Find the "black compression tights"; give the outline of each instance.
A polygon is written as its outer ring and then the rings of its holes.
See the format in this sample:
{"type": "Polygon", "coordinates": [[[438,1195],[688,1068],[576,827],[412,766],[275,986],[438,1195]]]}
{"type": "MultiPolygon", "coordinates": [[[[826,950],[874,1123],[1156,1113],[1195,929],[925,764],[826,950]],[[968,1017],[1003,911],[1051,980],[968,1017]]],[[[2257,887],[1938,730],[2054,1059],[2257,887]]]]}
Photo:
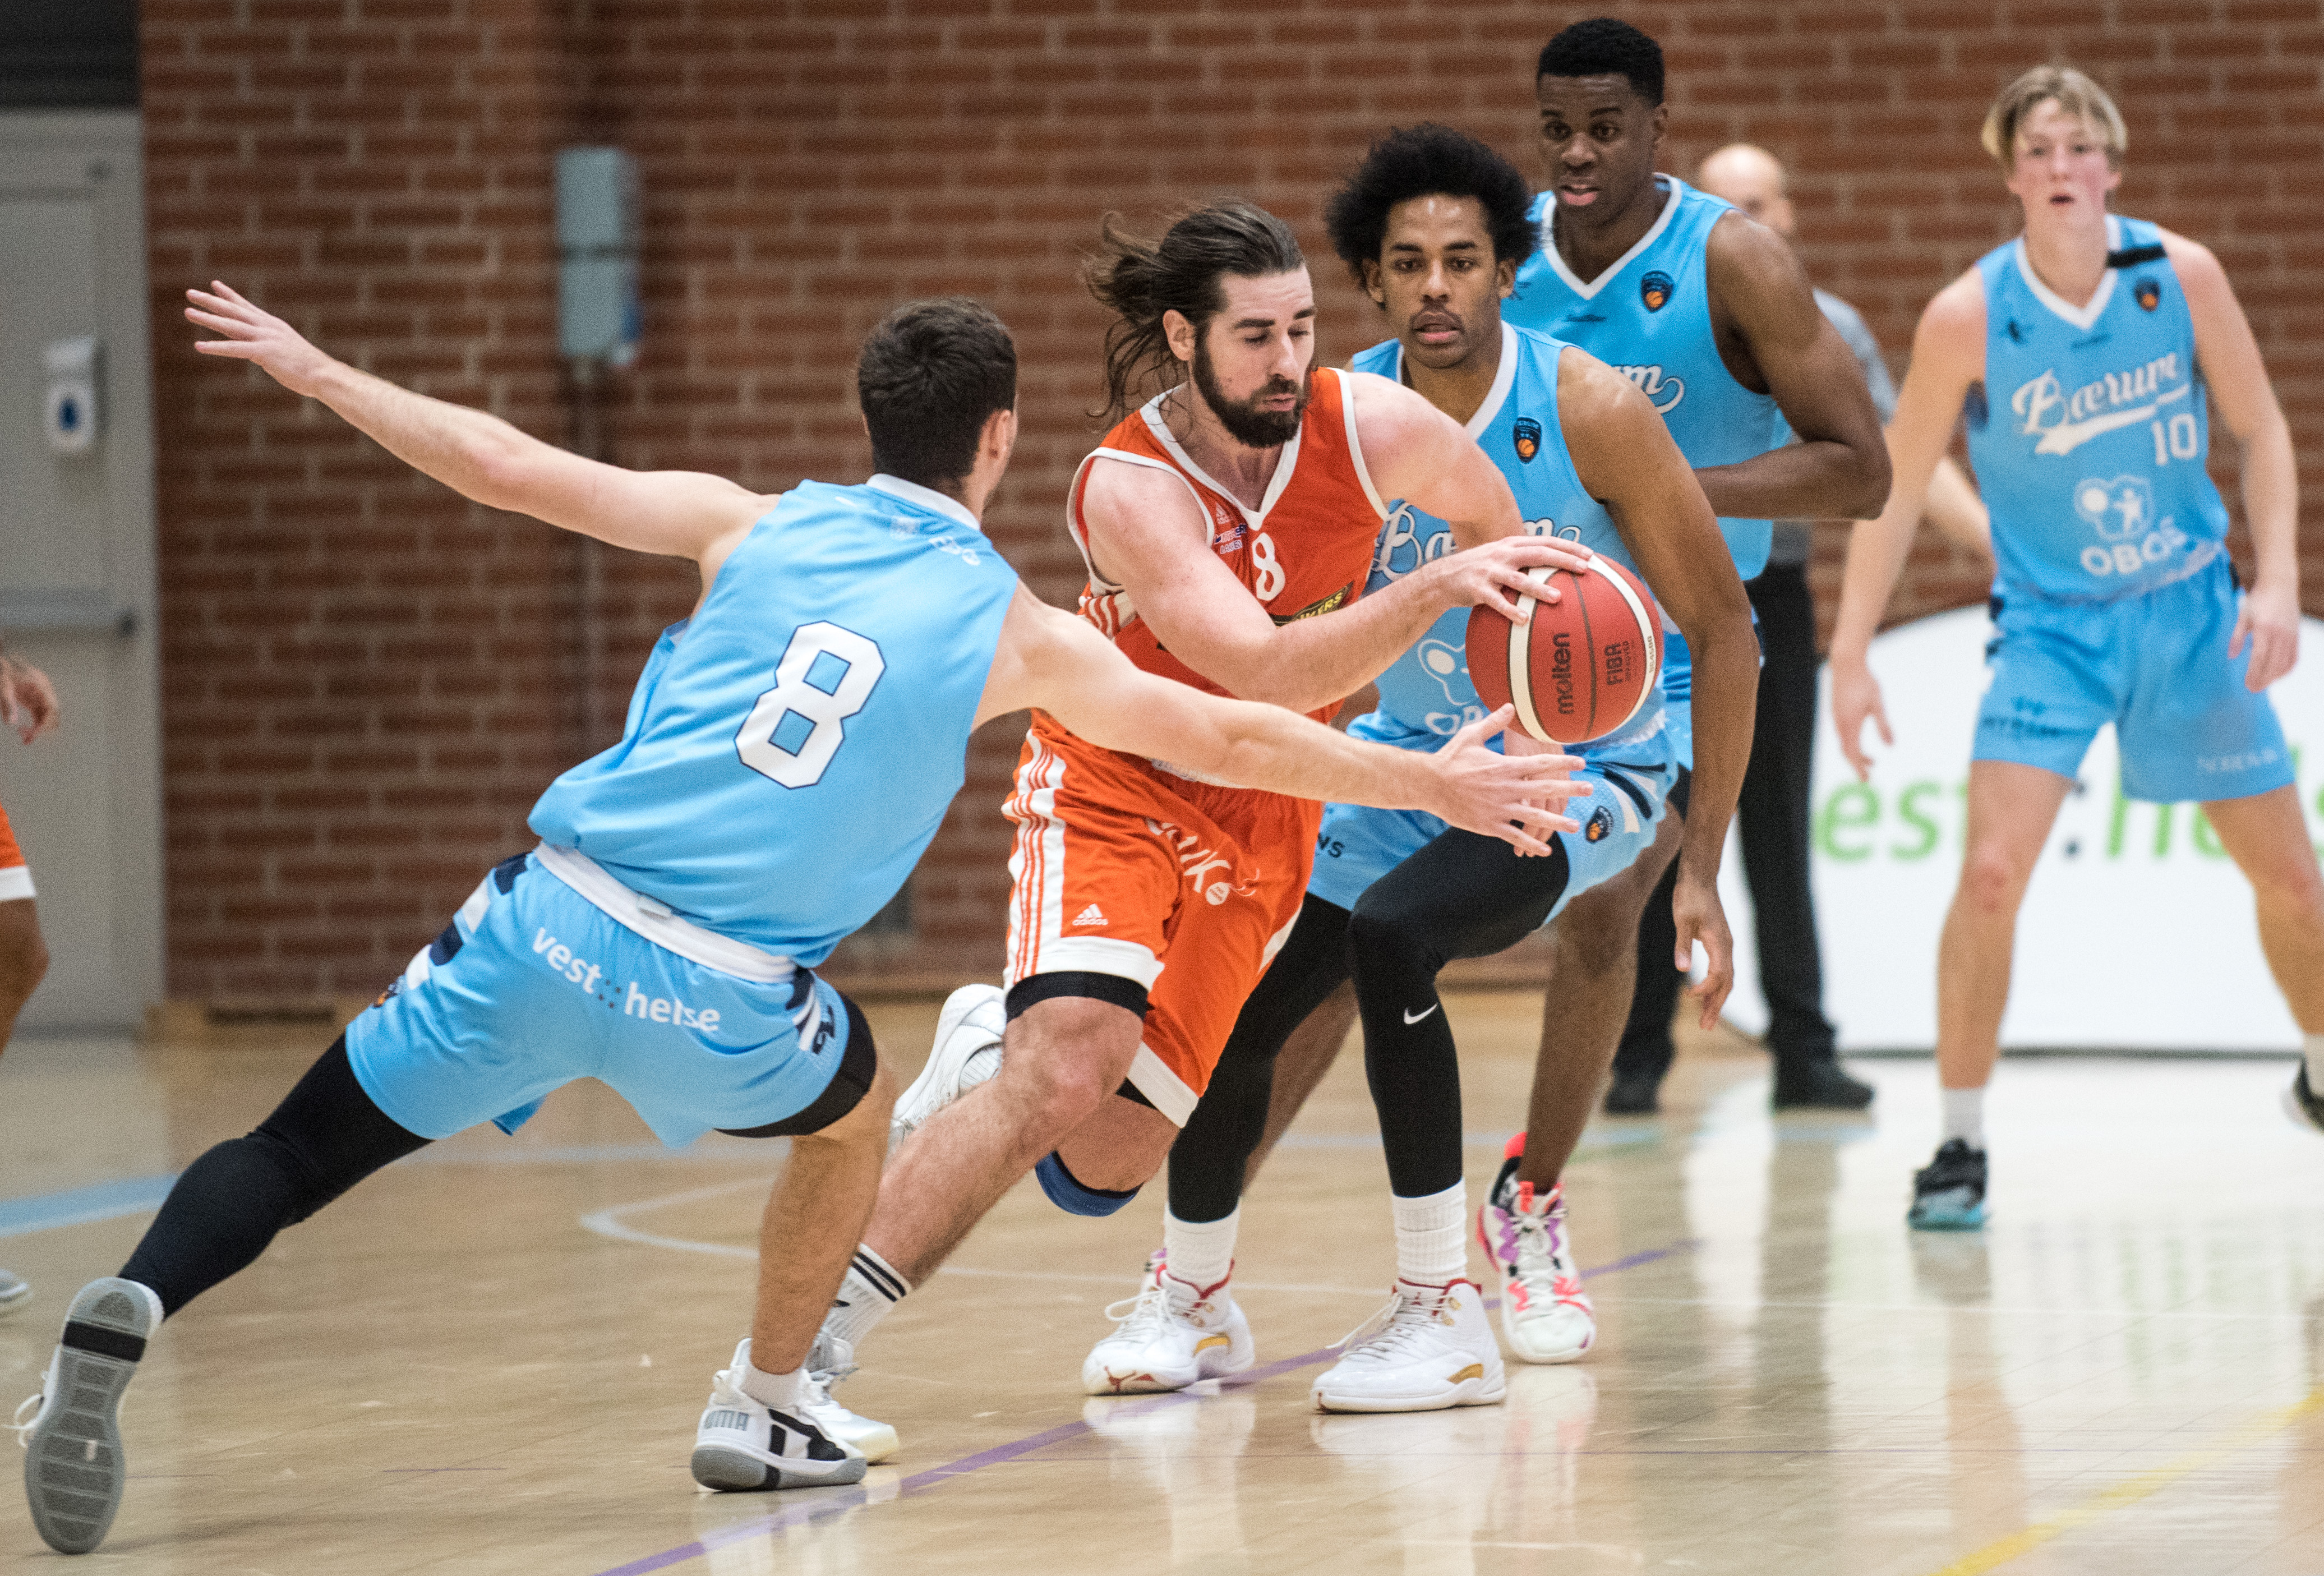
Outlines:
{"type": "Polygon", "coordinates": [[[167,1315],[254,1261],[284,1227],[304,1221],[364,1177],[429,1142],[394,1122],[368,1097],[353,1074],[342,1037],[307,1073],[272,1114],[251,1135],[215,1146],[188,1167],[174,1184],[153,1223],[120,1274],[155,1290],[167,1315]]]}
{"type": "Polygon", "coordinates": [[[1393,1193],[1421,1198],[1451,1187],[1462,1178],[1462,1127],[1457,1051],[1436,991],[1435,977],[1448,961],[1500,952],[1540,926],[1565,889],[1571,870],[1562,838],[1546,857],[1525,858],[1499,839],[1452,829],[1442,834],[1370,886],[1351,913],[1310,895],[1292,934],[1243,1009],[1204,1096],[1171,1151],[1169,1176],[1171,1213],[1190,1222],[1223,1219],[1239,1203],[1244,1168],[1264,1133],[1275,1057],[1291,1033],[1344,979],[1354,976],[1364,1028],[1367,1074],[1380,1124],[1393,1193]]]}

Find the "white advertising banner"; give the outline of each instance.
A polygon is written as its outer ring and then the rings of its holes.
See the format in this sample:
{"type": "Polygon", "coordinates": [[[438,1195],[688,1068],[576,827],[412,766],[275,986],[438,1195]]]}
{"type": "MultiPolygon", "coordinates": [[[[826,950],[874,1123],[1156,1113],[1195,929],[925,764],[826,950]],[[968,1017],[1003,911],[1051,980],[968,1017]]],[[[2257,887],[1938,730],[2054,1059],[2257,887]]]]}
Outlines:
{"type": "MultiPolygon", "coordinates": [[[[2018,926],[2004,1046],[2212,1051],[2296,1050],[2301,1037],[2260,953],[2250,889],[2195,805],[2159,806],[2122,797],[2114,731],[2099,733],[2039,861],[2018,926]]],[[[1829,673],[1821,678],[1812,799],[1812,881],[1823,954],[1825,1008],[1846,1050],[1932,1048],[1935,1036],[1935,970],[1939,933],[1960,872],[1969,758],[1991,626],[1984,609],[1966,609],[1923,619],[1877,637],[1869,652],[1897,742],[1885,749],[1868,728],[1875,760],[1869,781],[1858,784],[1840,753],[1829,711],[1829,673]]],[[[2310,836],[2324,847],[2324,622],[2304,620],[2301,665],[2270,691],[2292,750],[2310,836]]],[[[1738,983],[1726,1017],[1754,1035],[1767,1023],[1739,848],[1731,834],[1720,887],[1738,946],[1738,983]]]]}

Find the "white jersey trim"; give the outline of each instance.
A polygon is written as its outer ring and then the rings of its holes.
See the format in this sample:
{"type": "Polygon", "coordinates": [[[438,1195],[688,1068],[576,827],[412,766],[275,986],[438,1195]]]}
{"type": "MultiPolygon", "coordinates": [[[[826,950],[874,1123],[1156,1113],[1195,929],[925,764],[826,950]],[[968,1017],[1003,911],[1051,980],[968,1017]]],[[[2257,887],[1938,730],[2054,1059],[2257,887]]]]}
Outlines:
{"type": "Polygon", "coordinates": [[[716,972],[760,983],[775,983],[790,978],[796,970],[792,960],[703,928],[678,917],[665,903],[629,889],[585,854],[543,842],[532,853],[543,869],[619,924],[658,946],[716,972]]]}
{"type": "Polygon", "coordinates": [[[1342,376],[1340,380],[1344,431],[1353,468],[1369,502],[1384,523],[1389,512],[1372,479],[1364,456],[1357,422],[1355,379],[1342,376]]]}
{"type": "MultiPolygon", "coordinates": [[[[1187,474],[1233,504],[1253,529],[1263,528],[1265,519],[1289,484],[1297,465],[1305,422],[1282,447],[1279,460],[1258,509],[1254,512],[1194,462],[1160,415],[1160,405],[1168,392],[1149,401],[1139,412],[1153,436],[1187,474]]],[[[1329,372],[1336,375],[1334,369],[1319,369],[1317,376],[1329,372]]]]}
{"type": "Polygon", "coordinates": [[[1183,1128],[1194,1111],[1200,1097],[1149,1048],[1141,1044],[1130,1067],[1127,1081],[1147,1097],[1156,1110],[1176,1126],[1183,1128]]]}
{"type": "Polygon", "coordinates": [[[932,489],[881,472],[872,476],[864,485],[951,519],[982,533],[981,521],[959,502],[932,489]]]}
{"type": "MultiPolygon", "coordinates": [[[[1480,442],[1505,404],[1514,385],[1519,352],[1518,338],[1515,327],[1504,321],[1502,327],[1500,358],[1495,379],[1483,402],[1464,425],[1464,431],[1471,438],[1480,442]]],[[[1398,343],[1398,374],[1401,378],[1402,346],[1398,343]]]]}
{"type": "MultiPolygon", "coordinates": [[[[2108,305],[2116,284],[2118,271],[2111,266],[2104,270],[2098,287],[2086,304],[2078,308],[2066,301],[2042,281],[2031,263],[2023,235],[2013,244],[2012,257],[2022,279],[2036,300],[2056,316],[2076,328],[2086,332],[2093,327],[2108,305]]],[[[2118,250],[2122,244],[2119,217],[2108,214],[2106,218],[2108,250],[2118,250]]]]}
{"type": "Polygon", "coordinates": [[[1554,238],[1556,201],[1554,189],[1549,193],[1549,212],[1539,227],[1541,253],[1550,269],[1568,288],[1585,300],[1593,299],[1632,262],[1658,241],[1674,220],[1682,205],[1683,195],[1690,189],[1674,176],[1658,174],[1654,178],[1670,195],[1651,227],[1627,253],[1586,284],[1572,272],[1557,250],[1554,238]]]}
{"type": "Polygon", "coordinates": [[[1080,502],[1084,477],[1092,465],[1102,458],[1159,470],[1175,477],[1186,488],[1203,521],[1207,539],[1211,525],[1210,513],[1192,479],[1167,462],[1132,452],[1101,446],[1085,456],[1077,468],[1068,491],[1068,533],[1082,556],[1092,583],[1106,594],[1118,594],[1124,589],[1098,572],[1088,539],[1086,524],[1080,517],[1080,502]]]}
{"type": "Polygon", "coordinates": [[[33,899],[36,895],[31,871],[27,864],[0,868],[0,901],[10,901],[33,899]]]}

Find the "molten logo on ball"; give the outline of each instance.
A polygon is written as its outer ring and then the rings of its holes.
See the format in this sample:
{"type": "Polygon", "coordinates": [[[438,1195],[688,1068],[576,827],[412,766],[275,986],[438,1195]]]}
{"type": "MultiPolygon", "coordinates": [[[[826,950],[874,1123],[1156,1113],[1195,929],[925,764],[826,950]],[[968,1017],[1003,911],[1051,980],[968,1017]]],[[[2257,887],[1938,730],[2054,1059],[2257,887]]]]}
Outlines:
{"type": "Polygon", "coordinates": [[[1530,619],[1517,623],[1505,608],[1487,605],[1471,610],[1466,639],[1469,672],[1482,704],[1489,708],[1513,705],[1517,728],[1537,741],[1571,745],[1611,735],[1629,724],[1654,698],[1659,680],[1661,614],[1649,591],[1628,569],[1608,557],[1591,556],[1581,571],[1536,567],[1527,576],[1555,600],[1532,599],[1530,619]]]}

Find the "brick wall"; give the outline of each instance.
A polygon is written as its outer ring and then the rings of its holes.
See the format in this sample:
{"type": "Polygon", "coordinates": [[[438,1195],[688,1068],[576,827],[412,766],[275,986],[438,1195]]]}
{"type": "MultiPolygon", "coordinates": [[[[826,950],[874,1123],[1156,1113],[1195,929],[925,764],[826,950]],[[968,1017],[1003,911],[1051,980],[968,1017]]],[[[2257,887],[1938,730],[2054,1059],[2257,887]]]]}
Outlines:
{"type": "MultiPolygon", "coordinates": [[[[466,507],[236,369],[195,360],[172,317],[181,281],[225,270],[366,364],[558,438],[570,419],[553,364],[546,157],[563,140],[617,141],[640,158],[646,201],[645,354],[604,396],[607,435],[624,464],[711,469],[771,491],[808,475],[853,480],[869,461],[849,394],[860,335],[899,298],[957,290],[991,301],[1018,331],[1024,365],[1024,441],[988,523],[999,546],[1046,595],[1068,599],[1079,576],[1058,521],[1065,481],[1093,437],[1101,318],[1071,280],[1106,207],[1144,221],[1222,189],[1249,194],[1295,221],[1323,260],[1322,197],[1379,129],[1432,117],[1476,132],[1532,169],[1530,60],[1548,33],[1590,9],[1443,0],[148,0],[144,18],[160,389],[173,992],[288,994],[374,988],[521,832],[522,810],[552,771],[616,725],[621,694],[654,628],[682,613],[691,590],[680,567],[605,555],[600,588],[585,599],[580,556],[537,528],[466,507]],[[595,706],[584,704],[589,650],[603,649],[595,706]]],[[[1900,367],[1918,305],[2009,229],[2012,207],[1974,141],[1990,92],[2027,62],[2080,60],[2123,94],[2134,144],[2121,205],[2213,244],[2242,291],[2305,453],[2324,455],[2324,263],[2294,244],[2323,221],[2324,5],[2279,0],[1964,5],[1695,2],[1611,6],[1664,39],[1672,68],[1674,171],[1731,137],[1750,137],[1791,161],[1811,272],[1863,309],[1900,367]]],[[[916,939],[852,954],[855,966],[942,972],[997,968],[1007,836],[998,815],[1018,730],[996,725],[974,742],[968,786],[915,883],[916,939]]],[[[1324,354],[1338,360],[1376,337],[1376,318],[1332,268],[1319,263],[1324,354]]],[[[1900,615],[1981,595],[1978,567],[1932,551],[1916,559],[1900,615]]],[[[2310,605],[2324,610],[2324,532],[2308,536],[2310,605]]]]}
{"type": "Polygon", "coordinates": [[[547,159],[561,133],[553,6],[347,4],[317,0],[146,0],[143,60],[158,431],[169,978],[173,995],[263,1000],[376,991],[521,829],[523,809],[575,749],[570,546],[531,523],[472,508],[248,367],[197,357],[180,312],[184,286],[220,276],[359,365],[446,398],[489,405],[540,433],[560,430],[547,159]]]}

